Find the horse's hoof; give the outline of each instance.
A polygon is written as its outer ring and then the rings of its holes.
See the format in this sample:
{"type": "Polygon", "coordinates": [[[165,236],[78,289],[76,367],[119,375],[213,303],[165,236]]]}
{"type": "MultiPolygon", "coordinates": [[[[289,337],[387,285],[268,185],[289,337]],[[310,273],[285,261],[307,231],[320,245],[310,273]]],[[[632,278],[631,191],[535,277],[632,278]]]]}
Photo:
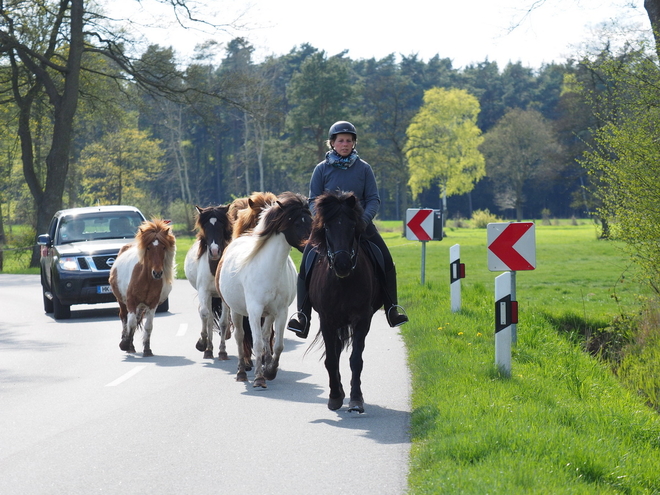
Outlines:
{"type": "Polygon", "coordinates": [[[264,377],[259,377],[254,380],[253,385],[254,388],[260,388],[265,389],[267,388],[266,381],[264,377]]]}
{"type": "Polygon", "coordinates": [[[345,398],[345,394],[343,388],[340,388],[340,396],[335,398],[331,397],[329,398],[328,403],[328,408],[333,411],[338,409],[342,407],[344,398],[345,398]]]}
{"type": "Polygon", "coordinates": [[[229,359],[228,355],[226,351],[220,351],[218,354],[218,359],[221,360],[229,360],[229,359]]]}
{"type": "Polygon", "coordinates": [[[145,349],[143,352],[143,357],[153,357],[154,355],[151,349],[145,349]]]}
{"type": "Polygon", "coordinates": [[[204,352],[206,350],[207,344],[206,339],[201,338],[197,341],[196,345],[196,349],[200,351],[200,352],[204,352]]]}
{"type": "Polygon", "coordinates": [[[120,350],[129,352],[128,351],[130,350],[130,342],[123,340],[121,340],[119,344],[119,346],[120,350]]]}
{"type": "Polygon", "coordinates": [[[241,382],[246,382],[247,380],[247,373],[243,371],[241,373],[240,370],[237,374],[236,379],[236,381],[241,382]]]}
{"type": "Polygon", "coordinates": [[[348,412],[357,412],[360,414],[364,413],[364,402],[361,400],[351,400],[349,403],[348,412]]]}
{"type": "Polygon", "coordinates": [[[277,367],[267,367],[264,372],[264,376],[267,380],[271,380],[271,381],[275,379],[277,375],[278,369],[277,367]]]}
{"type": "Polygon", "coordinates": [[[203,358],[206,359],[213,359],[213,352],[210,350],[206,350],[205,349],[203,358]]]}

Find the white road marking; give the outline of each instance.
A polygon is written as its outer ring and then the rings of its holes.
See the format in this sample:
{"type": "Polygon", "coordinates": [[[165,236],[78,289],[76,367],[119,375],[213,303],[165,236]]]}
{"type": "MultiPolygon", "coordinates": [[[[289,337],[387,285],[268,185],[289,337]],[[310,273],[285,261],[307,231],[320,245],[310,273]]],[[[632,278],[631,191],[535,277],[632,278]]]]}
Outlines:
{"type": "Polygon", "coordinates": [[[112,386],[116,386],[122,383],[135,375],[144,369],[147,365],[141,365],[137,366],[117,379],[113,381],[106,385],[108,387],[112,386]]]}
{"type": "Polygon", "coordinates": [[[183,323],[179,325],[179,328],[176,334],[177,337],[181,337],[185,335],[188,327],[188,325],[187,323],[183,323]]]}

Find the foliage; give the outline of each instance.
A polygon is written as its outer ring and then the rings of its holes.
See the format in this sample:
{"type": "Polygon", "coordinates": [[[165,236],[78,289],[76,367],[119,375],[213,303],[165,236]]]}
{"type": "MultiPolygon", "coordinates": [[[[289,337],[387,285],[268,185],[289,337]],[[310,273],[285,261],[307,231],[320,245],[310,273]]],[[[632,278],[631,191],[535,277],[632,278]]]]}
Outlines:
{"type": "Polygon", "coordinates": [[[160,158],[164,155],[158,141],[150,140],[147,132],[128,128],[124,128],[117,132],[107,134],[99,141],[88,145],[81,154],[80,167],[83,177],[81,198],[86,205],[103,204],[128,204],[138,206],[144,204],[148,194],[148,183],[157,180],[162,169],[160,158]]]}
{"type": "Polygon", "coordinates": [[[499,217],[493,214],[487,209],[485,210],[475,210],[473,213],[471,218],[473,227],[476,228],[482,229],[486,228],[489,223],[492,223],[502,221],[499,217]]]}
{"type": "Polygon", "coordinates": [[[640,265],[651,286],[660,294],[660,245],[657,241],[660,236],[660,212],[657,207],[660,194],[660,185],[656,179],[660,174],[660,153],[658,120],[660,116],[660,95],[656,83],[660,71],[655,64],[643,58],[635,57],[623,66],[618,59],[600,67],[612,83],[611,91],[618,103],[614,112],[602,115],[606,123],[595,134],[596,145],[586,156],[584,162],[600,180],[598,192],[602,201],[601,215],[610,220],[610,235],[625,242],[631,258],[640,265]]]}
{"type": "Polygon", "coordinates": [[[410,173],[409,183],[413,198],[417,197],[421,191],[437,181],[443,197],[466,193],[472,190],[475,182],[482,178],[485,173],[484,160],[477,148],[483,140],[480,129],[476,125],[479,108],[479,101],[465,90],[434,88],[424,92],[424,103],[406,131],[408,139],[406,149],[410,173]]]}
{"type": "Polygon", "coordinates": [[[537,110],[525,110],[517,108],[511,110],[485,135],[483,144],[480,148],[486,158],[487,173],[495,185],[497,193],[495,201],[501,209],[515,209],[517,221],[521,221],[523,216],[522,208],[525,201],[525,184],[534,179],[542,183],[549,183],[552,175],[557,173],[557,160],[561,150],[550,125],[537,110]]]}

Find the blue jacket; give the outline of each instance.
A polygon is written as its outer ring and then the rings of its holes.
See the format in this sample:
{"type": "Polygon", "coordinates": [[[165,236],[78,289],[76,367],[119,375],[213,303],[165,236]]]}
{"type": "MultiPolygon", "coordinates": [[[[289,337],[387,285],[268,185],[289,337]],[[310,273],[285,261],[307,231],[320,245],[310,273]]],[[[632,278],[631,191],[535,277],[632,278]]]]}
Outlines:
{"type": "Polygon", "coordinates": [[[365,161],[359,158],[349,168],[345,169],[338,168],[330,164],[325,160],[316,165],[311,178],[309,195],[310,207],[314,214],[314,199],[326,191],[332,191],[353,192],[360,201],[364,211],[364,218],[368,223],[372,222],[379,209],[380,199],[376,180],[371,166],[365,161]]]}

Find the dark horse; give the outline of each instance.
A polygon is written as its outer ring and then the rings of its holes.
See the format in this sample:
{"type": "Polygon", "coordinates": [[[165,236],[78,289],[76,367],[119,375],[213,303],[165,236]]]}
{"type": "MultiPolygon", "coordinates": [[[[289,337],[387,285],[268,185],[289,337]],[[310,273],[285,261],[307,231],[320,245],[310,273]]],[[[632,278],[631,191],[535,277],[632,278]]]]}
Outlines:
{"type": "Polygon", "coordinates": [[[315,199],[315,216],[309,241],[318,253],[309,283],[309,296],[313,307],[320,316],[320,330],[325,346],[325,365],[329,376],[330,394],[328,404],[328,409],[337,410],[342,406],[345,395],[340,377],[339,362],[341,351],[351,345],[350,366],[352,371],[349,411],[365,412],[361,384],[361,374],[363,367],[362,355],[373,315],[383,304],[380,288],[372,261],[363,244],[362,236],[366,228],[361,205],[353,193],[337,193],[327,192],[315,199]]]}

